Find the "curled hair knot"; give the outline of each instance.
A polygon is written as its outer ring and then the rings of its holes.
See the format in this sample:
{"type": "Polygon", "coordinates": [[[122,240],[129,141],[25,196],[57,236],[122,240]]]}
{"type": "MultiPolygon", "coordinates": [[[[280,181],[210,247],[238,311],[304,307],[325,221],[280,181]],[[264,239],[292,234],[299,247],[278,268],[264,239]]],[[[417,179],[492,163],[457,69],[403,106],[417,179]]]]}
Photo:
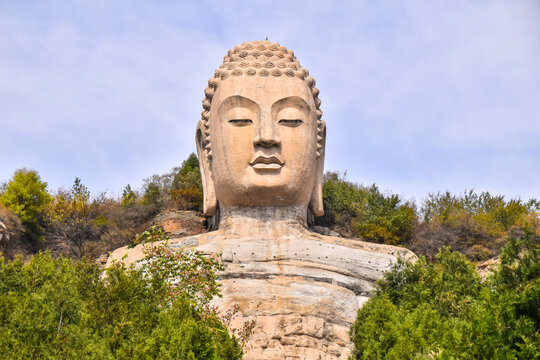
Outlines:
{"type": "Polygon", "coordinates": [[[289,77],[293,77],[295,76],[295,72],[291,69],[286,69],[284,72],[285,75],[289,77]]]}

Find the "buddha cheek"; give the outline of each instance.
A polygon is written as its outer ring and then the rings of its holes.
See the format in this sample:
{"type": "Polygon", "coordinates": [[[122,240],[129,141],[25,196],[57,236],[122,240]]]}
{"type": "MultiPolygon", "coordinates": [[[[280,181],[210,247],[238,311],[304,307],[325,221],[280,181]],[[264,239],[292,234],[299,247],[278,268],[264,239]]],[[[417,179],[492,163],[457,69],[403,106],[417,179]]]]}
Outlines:
{"type": "Polygon", "coordinates": [[[240,128],[236,128],[225,124],[217,141],[220,145],[216,152],[216,169],[219,173],[226,174],[226,179],[230,179],[232,183],[236,182],[238,184],[244,183],[249,169],[249,161],[253,156],[253,149],[251,131],[250,127],[240,128]]]}
{"type": "Polygon", "coordinates": [[[316,153],[316,142],[312,134],[316,131],[307,124],[302,128],[286,129],[290,131],[282,131],[283,155],[286,163],[284,169],[285,181],[291,189],[297,190],[307,187],[312,188],[310,184],[315,175],[316,153]]]}

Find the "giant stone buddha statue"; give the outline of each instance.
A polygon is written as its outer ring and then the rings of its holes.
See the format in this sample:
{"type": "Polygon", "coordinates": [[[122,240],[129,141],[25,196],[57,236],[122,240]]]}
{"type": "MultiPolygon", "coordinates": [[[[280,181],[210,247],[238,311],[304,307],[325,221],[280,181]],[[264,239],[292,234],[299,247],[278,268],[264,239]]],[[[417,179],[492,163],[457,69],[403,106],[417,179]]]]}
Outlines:
{"type": "MultiPolygon", "coordinates": [[[[308,71],[300,66],[293,52],[278,44],[265,41],[245,42],[230,50],[206,87],[202,116],[195,132],[204,190],[204,211],[215,229],[205,234],[169,240],[171,248],[194,247],[209,254],[220,253],[225,269],[221,275],[223,297],[215,301],[222,309],[238,304],[242,320],[256,319],[257,323],[252,340],[245,351],[244,359],[346,359],[350,353],[349,328],[355,319],[357,310],[370,296],[375,283],[399,256],[409,258],[415,256],[406,249],[323,235],[310,231],[308,225],[314,217],[323,215],[322,186],[326,129],[320,108],[319,91],[308,71]]],[[[110,257],[133,263],[144,256],[139,247],[134,249],[118,248],[110,257]]]]}

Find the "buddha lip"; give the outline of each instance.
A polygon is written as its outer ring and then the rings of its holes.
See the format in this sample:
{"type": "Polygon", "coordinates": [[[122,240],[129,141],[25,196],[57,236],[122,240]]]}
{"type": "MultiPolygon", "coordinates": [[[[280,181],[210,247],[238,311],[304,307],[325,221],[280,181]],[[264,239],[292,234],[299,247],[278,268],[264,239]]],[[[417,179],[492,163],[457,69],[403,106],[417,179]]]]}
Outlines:
{"type": "Polygon", "coordinates": [[[259,156],[250,162],[250,165],[256,169],[267,169],[269,170],[274,169],[276,170],[281,168],[284,164],[284,162],[277,157],[275,156],[259,156]]]}

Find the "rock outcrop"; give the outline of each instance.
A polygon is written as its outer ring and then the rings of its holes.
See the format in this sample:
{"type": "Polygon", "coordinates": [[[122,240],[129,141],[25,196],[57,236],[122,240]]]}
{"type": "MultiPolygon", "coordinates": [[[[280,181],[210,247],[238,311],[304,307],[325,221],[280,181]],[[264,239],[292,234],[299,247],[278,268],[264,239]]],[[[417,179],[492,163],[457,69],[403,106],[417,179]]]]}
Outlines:
{"type": "Polygon", "coordinates": [[[205,219],[201,214],[195,211],[183,210],[167,210],[157,215],[152,222],[152,225],[161,227],[169,237],[176,237],[200,234],[206,232],[205,219]]]}

